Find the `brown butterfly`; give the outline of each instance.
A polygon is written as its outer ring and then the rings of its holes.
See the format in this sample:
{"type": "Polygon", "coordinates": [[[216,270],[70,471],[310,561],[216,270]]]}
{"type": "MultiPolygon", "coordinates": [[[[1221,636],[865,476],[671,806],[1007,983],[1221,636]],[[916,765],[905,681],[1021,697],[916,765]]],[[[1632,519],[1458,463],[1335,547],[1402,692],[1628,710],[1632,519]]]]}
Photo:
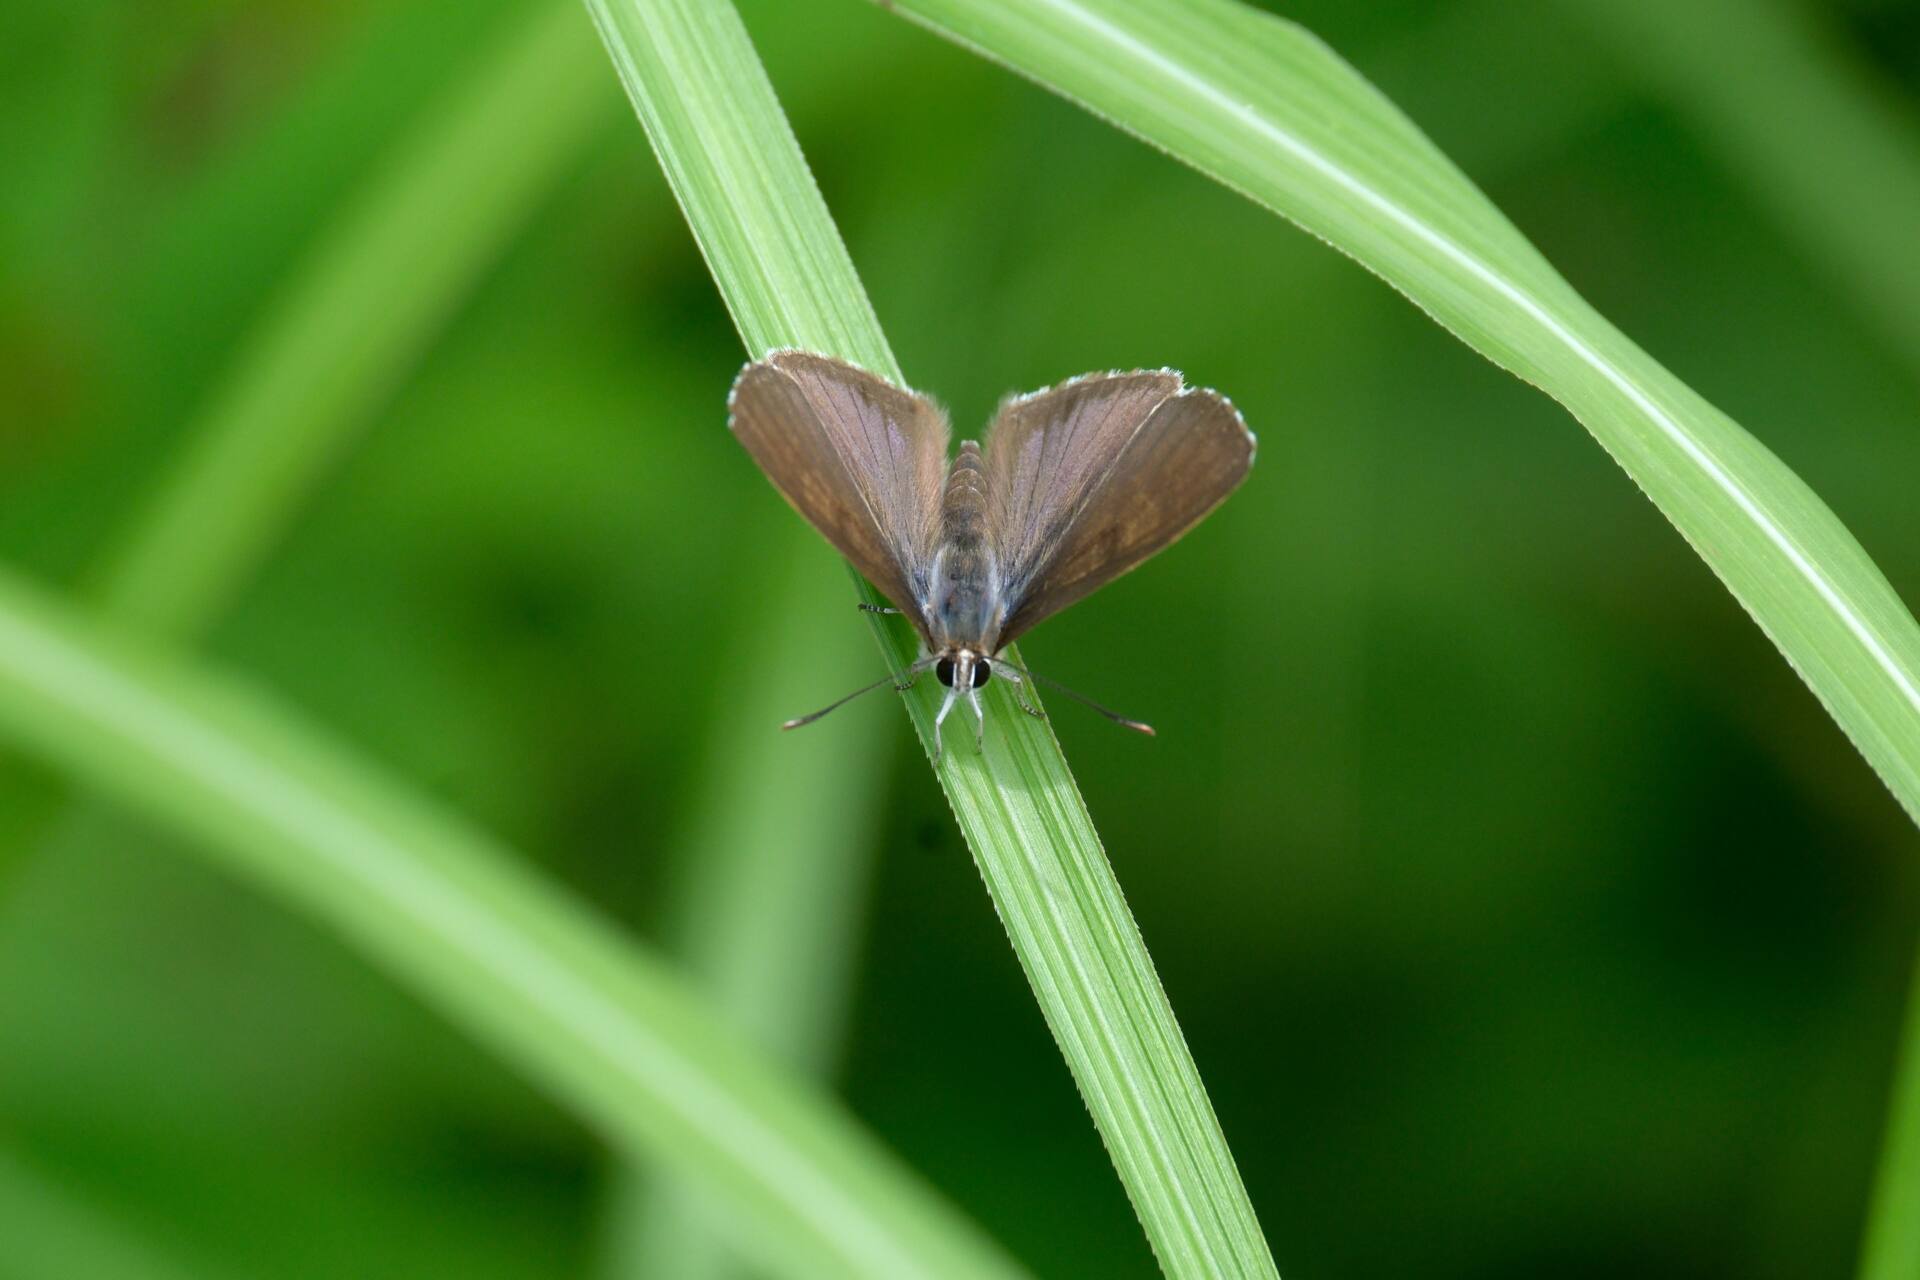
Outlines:
{"type": "MultiPolygon", "coordinates": [[[[958,697],[964,696],[984,733],[984,714],[976,693],[996,672],[1012,682],[1021,707],[1038,716],[1018,687],[1034,675],[1001,656],[1003,650],[1031,627],[1141,563],[1192,528],[1246,478],[1256,441],[1231,403],[1212,390],[1184,387],[1180,373],[1167,370],[1089,374],[1001,403],[984,447],[966,439],[949,462],[947,416],[930,399],[840,360],[789,348],[743,368],[729,396],[730,428],[786,499],[896,607],[918,630],[925,654],[908,667],[903,691],[928,667],[948,690],[936,717],[936,734],[958,697]]],[[[890,677],[783,727],[809,723],[890,677]]],[[[1151,735],[1152,728],[1089,704],[1124,725],[1151,735]]]]}

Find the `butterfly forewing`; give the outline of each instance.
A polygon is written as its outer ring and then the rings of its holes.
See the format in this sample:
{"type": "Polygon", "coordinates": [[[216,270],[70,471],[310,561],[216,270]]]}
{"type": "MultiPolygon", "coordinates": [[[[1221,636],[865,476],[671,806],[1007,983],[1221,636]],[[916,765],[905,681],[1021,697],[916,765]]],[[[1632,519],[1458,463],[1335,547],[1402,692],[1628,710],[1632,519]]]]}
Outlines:
{"type": "Polygon", "coordinates": [[[1180,378],[1170,372],[1088,375],[1030,395],[1004,400],[987,437],[987,460],[990,519],[996,552],[1010,595],[1023,585],[1022,576],[1041,566],[1081,507],[1101,483],[1126,442],[1157,406],[1180,388],[1180,378]]]}
{"type": "Polygon", "coordinates": [[[730,427],[780,492],[861,573],[926,631],[920,611],[936,537],[948,435],[946,418],[931,401],[846,363],[802,352],[785,350],[745,367],[730,398],[730,427]]]}
{"type": "Polygon", "coordinates": [[[1254,439],[1231,404],[1212,390],[1183,389],[1177,373],[1159,371],[1090,376],[1005,404],[987,440],[987,479],[992,539],[1000,571],[1005,612],[996,644],[1008,644],[1033,625],[1128,571],[1173,542],[1221,502],[1244,479],[1253,461],[1254,439]]]}

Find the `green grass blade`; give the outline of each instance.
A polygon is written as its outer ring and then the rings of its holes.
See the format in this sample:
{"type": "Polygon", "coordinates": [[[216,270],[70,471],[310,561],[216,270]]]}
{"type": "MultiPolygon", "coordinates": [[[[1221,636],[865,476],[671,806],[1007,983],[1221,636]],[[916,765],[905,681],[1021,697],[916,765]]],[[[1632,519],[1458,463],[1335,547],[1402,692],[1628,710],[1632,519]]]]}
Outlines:
{"type": "Polygon", "coordinates": [[[587,6],[738,329],[754,353],[792,344],[832,352],[898,381],[902,376],[743,28],[731,6],[712,0],[588,0],[587,6]]]}
{"type": "Polygon", "coordinates": [[[111,613],[156,635],[186,636],[204,627],[279,535],[283,524],[350,435],[377,409],[568,163],[577,158],[607,103],[594,78],[597,55],[590,26],[569,5],[538,5],[400,143],[376,180],[331,227],[184,436],[185,449],[99,573],[97,596],[111,613]]]}
{"type": "Polygon", "coordinates": [[[487,839],[366,770],[258,699],[208,678],[107,645],[19,581],[0,576],[0,735],[192,841],[239,875],[324,921],[438,1009],[569,1105],[620,1149],[651,1156],[711,1190],[733,1209],[759,1261],[787,1274],[884,1278],[1012,1276],[1016,1270],[841,1114],[791,1085],[710,1019],[665,969],[527,871],[487,839]]]}
{"type": "Polygon", "coordinates": [[[1740,427],[1656,363],[1587,305],[1489,201],[1392,105],[1320,42],[1296,26],[1227,0],[897,0],[899,10],[1039,81],[1297,222],[1379,273],[1471,346],[1565,404],[1642,487],[1766,632],[1908,811],[1920,821],[1920,628],[1852,536],[1797,476],[1740,427]]]}
{"type": "MultiPolygon", "coordinates": [[[[1274,1267],[1196,1070],[1059,748],[1044,724],[1022,716],[1003,692],[997,699],[984,755],[958,745],[944,756],[938,774],[1041,1005],[1163,1266],[1176,1276],[1268,1276],[1274,1267]]],[[[587,0],[605,42],[749,350],[793,344],[836,354],[898,379],[899,371],[739,18],[724,0],[587,0]]],[[[923,745],[931,741],[931,683],[906,700],[923,745]]],[[[881,628],[882,642],[895,669],[912,654],[910,636],[881,628]]]]}

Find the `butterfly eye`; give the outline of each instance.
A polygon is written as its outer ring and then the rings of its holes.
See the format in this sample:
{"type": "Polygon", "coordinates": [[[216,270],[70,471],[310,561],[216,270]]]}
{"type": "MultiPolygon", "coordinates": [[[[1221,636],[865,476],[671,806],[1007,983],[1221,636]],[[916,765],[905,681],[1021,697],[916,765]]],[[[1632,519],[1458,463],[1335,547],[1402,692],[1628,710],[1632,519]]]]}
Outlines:
{"type": "Polygon", "coordinates": [[[972,681],[973,687],[978,688],[986,685],[991,677],[991,665],[986,659],[980,659],[974,664],[972,681]]]}
{"type": "Polygon", "coordinates": [[[954,664],[952,660],[947,658],[940,658],[934,668],[936,677],[941,685],[949,688],[953,687],[954,671],[954,664]]]}

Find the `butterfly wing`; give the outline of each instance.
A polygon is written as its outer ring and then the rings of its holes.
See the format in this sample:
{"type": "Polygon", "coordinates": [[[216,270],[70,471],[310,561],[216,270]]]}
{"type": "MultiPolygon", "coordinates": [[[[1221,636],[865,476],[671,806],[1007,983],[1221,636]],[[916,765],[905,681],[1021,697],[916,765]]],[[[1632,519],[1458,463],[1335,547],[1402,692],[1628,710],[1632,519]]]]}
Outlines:
{"type": "Polygon", "coordinates": [[[1004,403],[988,438],[986,479],[991,531],[1005,604],[998,644],[1009,643],[1034,625],[1133,568],[1180,537],[1221,502],[1245,478],[1254,457],[1254,438],[1232,405],[1213,390],[1184,387],[1178,373],[1162,371],[1091,375],[1004,403]]]}
{"type": "Polygon", "coordinates": [[[848,363],[789,349],[744,367],[729,398],[730,428],[788,502],[889,599],[926,631],[921,614],[937,527],[949,432],[945,416],[931,401],[848,363]]]}

